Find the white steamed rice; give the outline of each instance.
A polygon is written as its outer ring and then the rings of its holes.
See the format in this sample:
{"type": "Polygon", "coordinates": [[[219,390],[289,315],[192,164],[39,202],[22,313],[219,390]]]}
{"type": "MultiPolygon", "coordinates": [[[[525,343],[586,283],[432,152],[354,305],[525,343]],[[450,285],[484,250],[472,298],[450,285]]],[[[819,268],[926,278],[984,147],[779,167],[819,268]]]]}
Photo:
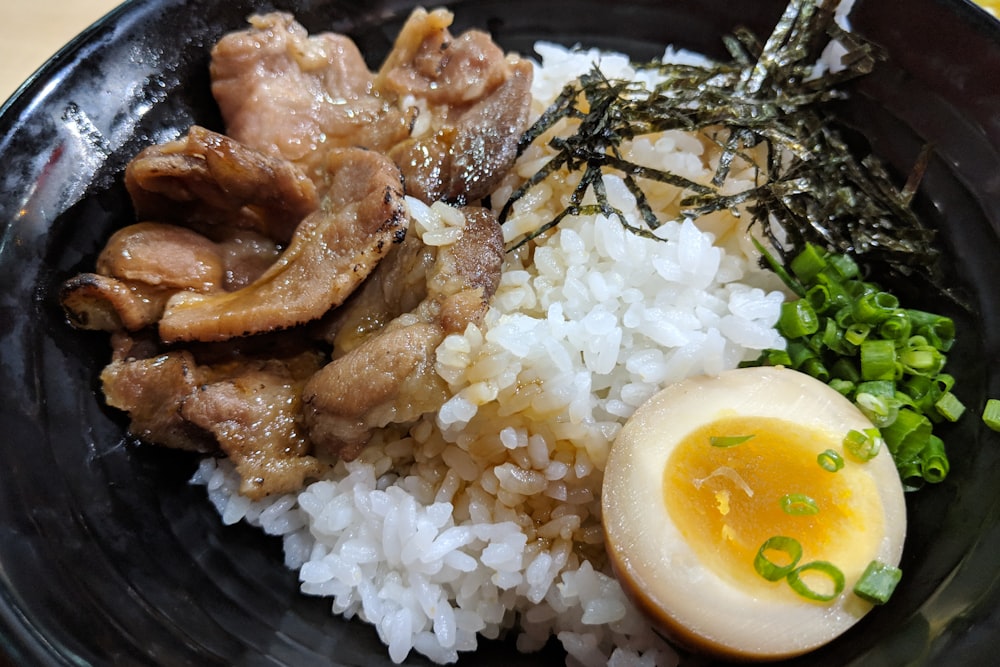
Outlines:
{"type": "MultiPolygon", "coordinates": [[[[600,513],[602,470],[612,441],[635,408],[659,389],[692,374],[720,372],[784,342],[773,329],[783,297],[772,274],[757,268],[742,221],[725,211],[702,220],[669,222],[657,231],[662,241],[640,238],[605,216],[567,218],[532,251],[509,253],[502,281],[484,326],[447,339],[438,350],[438,370],[454,394],[441,410],[409,427],[384,429],[356,462],[338,464],[330,477],[294,494],[251,502],[237,493],[238,480],[229,463],[206,458],[192,482],[204,485],[226,524],[245,521],[284,540],[286,566],[298,570],[302,593],[330,597],[333,613],[374,624],[393,661],[401,662],[414,650],[439,663],[455,662],[459,652],[476,650],[478,637],[496,638],[516,627],[518,649],[533,652],[556,635],[573,665],[672,665],[678,658],[627,599],[605,564],[600,513]]],[[[586,71],[597,59],[608,77],[644,78],[650,74],[633,72],[626,57],[539,44],[534,90],[535,113],[540,113],[570,79],[586,71]]],[[[709,142],[682,133],[670,132],[627,145],[635,161],[708,182],[714,169],[709,142]]],[[[563,208],[573,183],[545,184],[516,206],[504,229],[509,240],[535,228],[563,208]]],[[[430,243],[443,244],[456,240],[454,210],[410,200],[414,231],[430,243]]],[[[530,176],[548,157],[537,145],[528,150],[493,199],[502,203],[522,177],[530,176]]],[[[650,200],[663,218],[677,215],[678,191],[665,186],[650,189],[650,200]]],[[[604,178],[613,203],[637,216],[631,195],[617,176],[604,178]]],[[[748,187],[757,172],[745,164],[725,186],[735,192],[748,187]]],[[[695,57],[667,51],[670,59],[695,57]]]]}

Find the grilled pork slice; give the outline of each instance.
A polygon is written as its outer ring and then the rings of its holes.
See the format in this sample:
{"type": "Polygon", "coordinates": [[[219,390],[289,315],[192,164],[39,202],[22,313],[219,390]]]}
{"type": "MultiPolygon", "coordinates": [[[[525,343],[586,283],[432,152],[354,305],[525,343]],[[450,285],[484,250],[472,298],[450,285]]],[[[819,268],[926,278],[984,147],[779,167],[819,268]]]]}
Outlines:
{"type": "Polygon", "coordinates": [[[160,336],[165,342],[192,341],[216,341],[294,327],[320,318],[331,308],[342,303],[374,269],[393,245],[403,241],[409,220],[403,196],[399,169],[380,153],[356,148],[333,151],[327,154],[325,177],[321,189],[321,207],[300,223],[288,247],[271,267],[254,282],[233,292],[204,294],[180,291],[171,298],[159,323],[160,336]]]}
{"type": "Polygon", "coordinates": [[[471,323],[481,324],[490,300],[499,285],[503,256],[502,232],[494,216],[486,208],[470,207],[463,209],[466,219],[462,237],[453,244],[435,249],[425,247],[416,235],[411,236],[385,260],[339,319],[342,353],[306,382],[303,392],[304,418],[317,453],[351,461],[364,449],[374,430],[392,423],[405,423],[439,408],[447,398],[447,387],[435,370],[436,350],[447,335],[463,331],[471,323]],[[414,286],[413,276],[425,270],[427,276],[420,286],[424,297],[410,312],[398,313],[398,305],[407,302],[405,295],[414,286]],[[378,312],[386,321],[384,327],[372,327],[367,316],[378,312]]]}

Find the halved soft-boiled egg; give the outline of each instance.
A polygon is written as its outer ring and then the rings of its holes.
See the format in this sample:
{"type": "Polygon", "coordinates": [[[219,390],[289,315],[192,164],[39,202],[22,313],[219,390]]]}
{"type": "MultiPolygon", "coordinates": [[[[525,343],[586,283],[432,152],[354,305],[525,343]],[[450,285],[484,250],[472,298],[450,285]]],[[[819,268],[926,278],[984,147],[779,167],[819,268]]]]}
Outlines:
{"type": "Polygon", "coordinates": [[[624,589],[664,632],[686,647],[731,659],[772,660],[801,654],[829,642],[861,619],[879,599],[868,588],[896,584],[906,528],[904,493],[893,459],[885,447],[874,450],[879,441],[870,421],[848,400],[822,382],[797,371],[775,367],[754,367],[693,378],[668,387],[640,406],[613,445],[605,471],[602,506],[608,556],[624,589]]]}

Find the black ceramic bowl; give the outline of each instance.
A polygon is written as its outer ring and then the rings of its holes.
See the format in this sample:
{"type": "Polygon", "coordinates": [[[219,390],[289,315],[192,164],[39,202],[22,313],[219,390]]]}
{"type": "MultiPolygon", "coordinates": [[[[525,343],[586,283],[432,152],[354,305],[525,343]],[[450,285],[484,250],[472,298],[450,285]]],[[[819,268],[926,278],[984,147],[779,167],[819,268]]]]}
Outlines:
{"type": "MultiPolygon", "coordinates": [[[[298,595],[296,576],[283,568],[280,543],[244,526],[224,527],[199,488],[187,485],[196,460],[183,454],[135,445],[124,437],[122,416],[103,407],[96,378],[108,355],[106,336],[70,329],[56,304],[55,288],[64,278],[89,267],[110,231],[132,219],[121,176],[126,162],[145,145],[176,137],[194,122],[219,129],[218,113],[209,94],[208,49],[223,32],[239,28],[253,9],[291,9],[309,29],[345,31],[356,39],[373,66],[383,57],[414,0],[146,0],[127,3],[70,44],[25,86],[0,112],[0,429],[0,649],[17,665],[391,665],[372,628],[329,616],[327,601],[298,595]]],[[[921,306],[938,308],[957,319],[961,337],[949,363],[970,416],[944,433],[954,465],[948,481],[910,496],[911,526],[903,562],[906,580],[892,600],[834,643],[796,662],[802,665],[994,664],[994,648],[1000,648],[1000,438],[977,419],[987,396],[1000,397],[1000,25],[970,4],[944,0],[858,1],[853,18],[856,29],[885,48],[889,58],[857,86],[839,112],[899,174],[906,174],[925,142],[936,149],[916,205],[939,230],[948,284],[970,307],[913,294],[921,306]]],[[[618,49],[642,59],[660,54],[665,43],[722,56],[721,36],[740,23],[766,35],[783,7],[783,0],[454,0],[458,28],[486,27],[504,47],[527,53],[538,38],[618,49]]],[[[509,643],[499,642],[462,659],[465,664],[560,664],[559,649],[517,657],[509,643]]]]}

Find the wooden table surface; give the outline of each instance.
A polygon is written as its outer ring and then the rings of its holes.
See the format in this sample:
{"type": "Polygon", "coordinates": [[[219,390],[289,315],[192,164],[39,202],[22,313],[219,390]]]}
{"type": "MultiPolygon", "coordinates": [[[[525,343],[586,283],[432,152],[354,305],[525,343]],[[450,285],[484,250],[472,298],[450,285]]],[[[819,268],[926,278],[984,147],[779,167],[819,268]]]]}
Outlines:
{"type": "Polygon", "coordinates": [[[0,102],[9,98],[28,77],[61,47],[84,29],[118,5],[123,0],[1,0],[0,5],[0,102]]]}
{"type": "MultiPolygon", "coordinates": [[[[118,5],[122,0],[0,0],[0,101],[5,100],[40,66],[63,45],[88,26],[118,5]]],[[[996,14],[1000,14],[1000,0],[979,0],[980,4],[996,14]]]]}

